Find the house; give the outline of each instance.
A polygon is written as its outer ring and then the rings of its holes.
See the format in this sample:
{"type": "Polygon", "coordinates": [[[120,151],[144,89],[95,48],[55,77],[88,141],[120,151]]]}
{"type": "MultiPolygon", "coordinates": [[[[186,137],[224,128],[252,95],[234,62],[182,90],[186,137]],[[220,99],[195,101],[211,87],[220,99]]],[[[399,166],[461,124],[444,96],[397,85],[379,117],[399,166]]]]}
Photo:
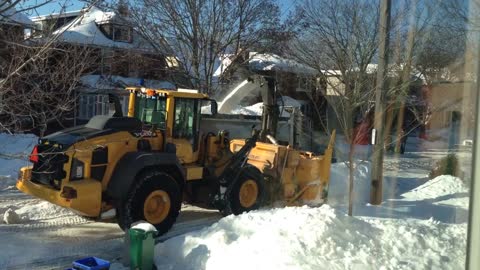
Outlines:
{"type": "Polygon", "coordinates": [[[0,33],[5,36],[6,35],[12,33],[16,38],[20,39],[24,39],[24,30],[27,28],[31,28],[33,25],[32,21],[24,14],[16,10],[13,6],[4,10],[2,5],[2,11],[0,14],[0,33]]]}
{"type": "MultiPolygon", "coordinates": [[[[13,6],[0,12],[0,90],[5,86],[6,81],[5,79],[8,75],[10,71],[10,65],[12,58],[12,44],[24,42],[25,36],[25,30],[32,27],[33,23],[27,16],[22,13],[17,11],[13,6]]],[[[0,91],[0,121],[3,119],[4,109],[4,91],[0,91]]]]}
{"type": "MultiPolygon", "coordinates": [[[[472,139],[474,135],[475,117],[475,81],[457,81],[455,82],[437,82],[425,87],[424,91],[429,104],[429,119],[427,129],[435,131],[443,131],[450,138],[444,138],[449,140],[453,145],[460,144],[465,140],[472,139]]],[[[434,138],[427,138],[428,139],[436,139],[434,138]]]]}
{"type": "Polygon", "coordinates": [[[58,14],[53,14],[31,18],[36,26],[33,36],[40,41],[50,37],[56,37],[56,46],[70,46],[89,49],[92,56],[95,60],[89,69],[89,73],[81,77],[80,86],[76,89],[79,94],[77,109],[75,113],[76,124],[85,122],[93,116],[110,113],[108,99],[108,94],[114,94],[120,97],[120,102],[126,115],[128,103],[127,92],[124,90],[125,86],[142,86],[154,88],[176,89],[178,87],[186,88],[191,87],[191,83],[184,74],[183,68],[178,61],[170,61],[175,57],[165,52],[159,51],[150,44],[135,28],[129,19],[128,13],[125,9],[121,12],[104,11],[96,7],[92,7],[83,10],[58,14]]]}
{"type": "MultiPolygon", "coordinates": [[[[33,25],[32,21],[24,14],[17,11],[14,7],[10,7],[0,13],[0,63],[7,63],[10,56],[8,42],[4,41],[15,42],[22,42],[25,37],[25,30],[32,27],[33,25]]],[[[1,73],[3,69],[0,64],[0,78],[6,75],[1,73]]]]}

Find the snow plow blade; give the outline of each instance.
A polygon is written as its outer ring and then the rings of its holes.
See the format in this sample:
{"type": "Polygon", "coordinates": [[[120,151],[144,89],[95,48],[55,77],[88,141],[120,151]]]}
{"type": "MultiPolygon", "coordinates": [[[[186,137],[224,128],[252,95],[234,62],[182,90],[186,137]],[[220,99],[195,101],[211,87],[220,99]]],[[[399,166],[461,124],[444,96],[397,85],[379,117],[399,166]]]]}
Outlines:
{"type": "MultiPolygon", "coordinates": [[[[312,204],[321,204],[327,199],[331,165],[334,146],[337,131],[333,130],[326,149],[323,155],[316,155],[310,152],[295,150],[287,146],[270,144],[270,143],[257,142],[256,147],[251,150],[248,157],[248,163],[258,168],[264,175],[273,180],[270,184],[274,187],[268,187],[270,194],[270,200],[273,201],[280,199],[284,201],[289,205],[312,204]],[[277,193],[282,189],[283,193],[281,196],[272,193],[277,193]]],[[[234,152],[238,151],[244,144],[244,140],[231,140],[230,149],[234,152]]]]}

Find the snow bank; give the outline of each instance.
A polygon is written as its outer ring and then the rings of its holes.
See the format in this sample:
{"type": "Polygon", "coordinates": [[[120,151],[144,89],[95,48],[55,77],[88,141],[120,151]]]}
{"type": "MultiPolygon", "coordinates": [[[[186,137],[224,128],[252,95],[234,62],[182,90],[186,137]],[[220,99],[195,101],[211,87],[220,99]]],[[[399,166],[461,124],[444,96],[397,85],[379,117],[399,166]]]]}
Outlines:
{"type": "Polygon", "coordinates": [[[24,221],[31,220],[38,220],[45,219],[53,217],[60,217],[63,215],[68,215],[69,217],[73,213],[68,209],[49,203],[49,202],[37,199],[27,201],[15,211],[24,221]]]}
{"type": "Polygon", "coordinates": [[[16,224],[21,223],[22,219],[20,217],[13,209],[8,209],[4,214],[3,219],[4,223],[9,224],[16,224]]]}
{"type": "Polygon", "coordinates": [[[468,190],[458,178],[443,175],[426,182],[419,177],[397,181],[392,177],[386,177],[383,183],[384,191],[384,202],[378,206],[369,205],[371,163],[366,161],[354,160],[354,217],[347,217],[349,168],[346,163],[332,164],[328,203],[318,208],[298,207],[254,211],[237,216],[228,216],[210,227],[167,240],[155,246],[155,262],[158,269],[224,269],[227,264],[230,269],[459,269],[464,267],[465,259],[467,228],[468,190]]]}
{"type": "Polygon", "coordinates": [[[246,115],[257,116],[261,116],[263,111],[263,102],[261,102],[248,106],[244,107],[239,105],[235,108],[233,109],[229,112],[227,112],[227,114],[240,115],[246,115]]]}
{"type": "Polygon", "coordinates": [[[30,221],[39,221],[47,219],[64,217],[68,216],[72,216],[72,212],[68,209],[61,207],[39,199],[28,199],[30,200],[25,200],[20,203],[8,204],[9,203],[3,204],[7,207],[0,207],[0,214],[3,215],[3,219],[5,223],[10,224],[27,223],[30,221]]]}
{"type": "Polygon", "coordinates": [[[463,267],[465,252],[466,224],[450,226],[430,220],[376,220],[370,221],[348,216],[327,205],[318,208],[294,207],[264,211],[256,211],[238,216],[229,216],[208,228],[171,239],[155,246],[155,262],[158,269],[224,269],[227,265],[229,269],[405,269],[423,269],[427,268],[456,269],[463,267]]]}
{"type": "Polygon", "coordinates": [[[449,205],[459,207],[464,209],[468,209],[469,202],[468,189],[460,179],[456,177],[448,175],[441,175],[406,193],[402,194],[402,197],[410,201],[417,200],[431,200],[435,204],[449,205]]]}
{"type": "Polygon", "coordinates": [[[30,165],[28,157],[35,144],[37,143],[38,139],[35,135],[29,134],[19,134],[11,135],[3,133],[0,133],[0,191],[15,184],[18,171],[22,166],[30,165]]]}

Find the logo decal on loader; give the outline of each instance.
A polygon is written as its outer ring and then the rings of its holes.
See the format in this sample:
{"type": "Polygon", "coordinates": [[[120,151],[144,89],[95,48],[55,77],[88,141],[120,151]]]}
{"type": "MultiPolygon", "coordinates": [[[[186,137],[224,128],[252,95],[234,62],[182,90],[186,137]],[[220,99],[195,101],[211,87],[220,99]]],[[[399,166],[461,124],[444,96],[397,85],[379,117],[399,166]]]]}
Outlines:
{"type": "Polygon", "coordinates": [[[157,137],[157,134],[154,132],[150,130],[143,130],[140,132],[135,132],[132,134],[136,137],[157,137]]]}

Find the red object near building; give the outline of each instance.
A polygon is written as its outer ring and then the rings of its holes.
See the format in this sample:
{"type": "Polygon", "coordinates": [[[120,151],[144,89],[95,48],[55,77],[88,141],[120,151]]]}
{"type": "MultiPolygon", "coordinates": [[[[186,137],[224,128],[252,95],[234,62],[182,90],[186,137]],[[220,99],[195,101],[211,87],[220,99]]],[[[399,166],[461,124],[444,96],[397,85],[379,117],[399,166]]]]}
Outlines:
{"type": "Polygon", "coordinates": [[[370,121],[363,121],[355,128],[354,128],[352,136],[353,138],[353,144],[363,145],[367,145],[370,144],[371,136],[371,128],[372,128],[369,122],[370,121]]]}

